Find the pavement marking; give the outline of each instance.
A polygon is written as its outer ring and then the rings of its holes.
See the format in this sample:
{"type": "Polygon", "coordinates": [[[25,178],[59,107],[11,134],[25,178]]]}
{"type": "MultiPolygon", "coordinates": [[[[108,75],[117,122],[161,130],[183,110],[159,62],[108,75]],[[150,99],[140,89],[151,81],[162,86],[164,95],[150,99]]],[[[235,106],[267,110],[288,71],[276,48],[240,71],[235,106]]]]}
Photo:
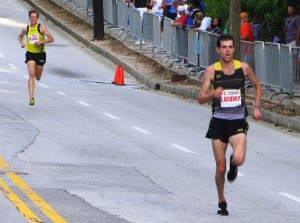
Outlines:
{"type": "Polygon", "coordinates": [[[14,193],[4,181],[0,177],[0,189],[2,192],[6,197],[16,208],[24,217],[28,222],[33,223],[42,223],[42,220],[37,217],[28,207],[18,196],[14,193]]]}
{"type": "MultiPolygon", "coordinates": [[[[67,223],[67,221],[63,218],[41,197],[24,182],[22,178],[12,171],[9,171],[9,167],[8,165],[2,156],[0,156],[0,169],[4,169],[5,173],[12,182],[19,188],[21,192],[29,198],[44,214],[55,223],[67,223]]],[[[33,223],[42,223],[42,220],[37,217],[28,207],[10,188],[3,180],[4,179],[0,178],[0,190],[6,197],[16,208],[24,217],[28,222],[33,223]]]]}
{"type": "Polygon", "coordinates": [[[151,134],[151,133],[141,128],[137,127],[134,127],[132,128],[143,133],[144,134],[151,134]]]}
{"type": "Polygon", "coordinates": [[[0,169],[8,169],[9,167],[5,160],[4,160],[2,156],[0,156],[0,169]]]}
{"type": "Polygon", "coordinates": [[[280,194],[283,196],[284,196],[290,199],[299,203],[300,203],[300,198],[297,197],[287,193],[281,192],[277,192],[280,194]]]}
{"type": "Polygon", "coordinates": [[[88,107],[92,107],[93,106],[85,102],[81,101],[77,101],[78,103],[88,107]]]}
{"type": "Polygon", "coordinates": [[[8,64],[8,68],[6,67],[2,68],[4,67],[0,67],[0,71],[4,71],[2,72],[8,71],[6,72],[11,71],[15,71],[19,69],[12,64],[8,64]]]}
{"type": "Polygon", "coordinates": [[[62,95],[62,96],[66,96],[66,94],[62,92],[58,91],[55,93],[62,95]]]}
{"type": "Polygon", "coordinates": [[[105,115],[113,119],[118,120],[119,118],[108,113],[104,113],[105,115]]]}
{"type": "Polygon", "coordinates": [[[24,78],[29,79],[28,75],[22,75],[24,78]]]}
{"type": "Polygon", "coordinates": [[[5,57],[0,51],[0,56],[1,58],[5,58],[5,57]]]}
{"type": "Polygon", "coordinates": [[[41,197],[24,182],[21,177],[20,177],[13,172],[6,172],[6,174],[19,189],[36,205],[45,215],[55,223],[67,223],[67,221],[62,217],[41,197]]]}
{"type": "Polygon", "coordinates": [[[40,83],[39,84],[39,85],[45,88],[49,88],[50,87],[44,84],[40,83]]]}
{"type": "Polygon", "coordinates": [[[10,68],[13,70],[18,70],[18,69],[15,65],[11,64],[9,64],[10,68]]]}
{"type": "Polygon", "coordinates": [[[185,152],[195,154],[195,152],[191,150],[187,149],[186,148],[181,146],[177,144],[173,144],[171,145],[178,149],[185,152]]]}

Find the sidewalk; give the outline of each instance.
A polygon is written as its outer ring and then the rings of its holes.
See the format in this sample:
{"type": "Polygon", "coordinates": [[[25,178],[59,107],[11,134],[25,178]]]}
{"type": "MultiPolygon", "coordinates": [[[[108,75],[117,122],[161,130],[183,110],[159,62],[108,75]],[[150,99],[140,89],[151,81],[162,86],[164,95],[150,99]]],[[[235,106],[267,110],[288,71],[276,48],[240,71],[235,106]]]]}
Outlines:
{"type": "MultiPolygon", "coordinates": [[[[152,58],[150,54],[143,54],[139,46],[131,45],[127,46],[129,41],[121,43],[117,36],[118,31],[111,31],[104,41],[92,41],[93,37],[93,28],[86,23],[91,24],[91,20],[85,16],[69,9],[72,13],[80,17],[73,19],[78,21],[72,24],[70,17],[65,11],[56,9],[56,5],[44,3],[48,1],[29,0],[25,0],[30,4],[37,9],[49,19],[64,30],[77,39],[92,49],[100,53],[116,64],[123,66],[125,70],[139,81],[150,88],[178,95],[189,99],[196,100],[199,92],[200,81],[197,77],[192,75],[187,77],[187,80],[180,82],[171,82],[171,75],[183,75],[187,73],[180,69],[177,73],[174,68],[169,69],[167,68],[172,61],[167,63],[160,62],[160,58],[152,58]],[[64,15],[67,19],[63,19],[64,15]]],[[[262,106],[262,113],[264,121],[272,123],[277,127],[287,128],[295,131],[300,132],[300,99],[295,98],[292,100],[288,98],[281,99],[287,95],[274,95],[270,101],[271,92],[267,91],[262,91],[262,97],[263,101],[262,106]],[[282,100],[282,106],[279,104],[282,100]]],[[[247,102],[250,115],[254,109],[253,102],[254,95],[252,88],[247,88],[246,92],[247,96],[247,102]]]]}

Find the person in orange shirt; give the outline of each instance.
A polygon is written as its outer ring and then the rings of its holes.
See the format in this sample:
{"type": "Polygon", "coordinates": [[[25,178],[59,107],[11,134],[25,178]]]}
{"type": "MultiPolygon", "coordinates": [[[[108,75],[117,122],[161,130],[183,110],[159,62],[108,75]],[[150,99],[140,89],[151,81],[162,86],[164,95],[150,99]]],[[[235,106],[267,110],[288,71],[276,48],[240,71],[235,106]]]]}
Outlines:
{"type": "Polygon", "coordinates": [[[240,15],[241,20],[240,35],[240,40],[242,40],[252,42],[254,41],[254,37],[252,28],[250,24],[248,22],[248,14],[246,12],[242,12],[240,15]]]}

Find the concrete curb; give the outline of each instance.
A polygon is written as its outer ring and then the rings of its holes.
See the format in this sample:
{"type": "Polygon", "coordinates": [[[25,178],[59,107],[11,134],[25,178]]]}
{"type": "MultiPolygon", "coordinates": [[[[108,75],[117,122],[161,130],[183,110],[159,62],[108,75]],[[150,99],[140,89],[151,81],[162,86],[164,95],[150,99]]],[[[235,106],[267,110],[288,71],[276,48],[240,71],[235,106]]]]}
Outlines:
{"type": "MultiPolygon", "coordinates": [[[[138,81],[152,89],[164,91],[181,96],[195,100],[197,99],[199,91],[193,89],[189,89],[182,87],[158,82],[150,79],[142,73],[138,72],[135,68],[130,66],[109,52],[96,45],[89,40],[84,38],[62,23],[36,4],[31,0],[26,0],[31,6],[35,8],[55,24],[60,27],[65,31],[84,44],[88,47],[101,54],[108,59],[114,63],[123,66],[125,70],[137,79],[138,81]]],[[[276,126],[278,126],[300,132],[300,119],[293,117],[281,115],[264,109],[262,109],[263,121],[267,122],[272,123],[276,126]]],[[[248,109],[250,114],[253,112],[254,106],[248,105],[248,109]]]]}

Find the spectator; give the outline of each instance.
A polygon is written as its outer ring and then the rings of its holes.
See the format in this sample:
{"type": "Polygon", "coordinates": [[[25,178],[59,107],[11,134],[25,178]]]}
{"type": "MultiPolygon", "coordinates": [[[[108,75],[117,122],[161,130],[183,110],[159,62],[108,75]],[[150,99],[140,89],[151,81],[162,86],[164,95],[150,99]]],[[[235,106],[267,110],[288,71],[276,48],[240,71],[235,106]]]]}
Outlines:
{"type": "Polygon", "coordinates": [[[283,29],[286,35],[286,43],[291,46],[295,46],[300,44],[300,16],[296,14],[296,10],[294,6],[294,5],[289,4],[288,7],[288,17],[286,18],[285,25],[283,29]]]}
{"type": "Polygon", "coordinates": [[[207,31],[211,25],[211,19],[210,17],[206,17],[204,12],[198,12],[198,10],[195,14],[195,19],[194,23],[195,27],[199,26],[199,27],[194,29],[196,31],[207,31]],[[199,25],[200,22],[200,26],[199,25]]]}
{"type": "Polygon", "coordinates": [[[163,21],[164,17],[166,17],[172,20],[176,20],[175,19],[177,16],[177,12],[173,3],[174,0],[163,0],[163,15],[161,25],[161,31],[163,31],[163,26],[164,22],[163,21]]]}
{"type": "Polygon", "coordinates": [[[202,0],[191,0],[190,2],[192,3],[189,5],[195,9],[193,10],[197,9],[203,12],[207,11],[206,10],[206,9],[205,5],[204,5],[202,0]]]}
{"type": "Polygon", "coordinates": [[[134,7],[140,12],[141,18],[143,18],[143,14],[145,11],[146,13],[148,9],[147,8],[147,0],[134,0],[134,7]]]}
{"type": "Polygon", "coordinates": [[[193,27],[194,17],[195,14],[193,13],[196,11],[201,11],[196,7],[198,6],[193,5],[193,2],[191,2],[190,6],[189,4],[186,10],[186,14],[188,17],[187,26],[189,27],[193,27]]]}
{"type": "MultiPolygon", "coordinates": [[[[184,6],[185,8],[186,14],[187,16],[187,11],[188,5],[186,3],[187,0],[179,0],[177,8],[179,6],[184,6]]],[[[177,11],[177,17],[180,17],[179,13],[177,11]]]]}
{"type": "Polygon", "coordinates": [[[192,29],[193,27],[195,31],[199,31],[199,26],[200,28],[203,18],[204,20],[204,15],[201,11],[197,9],[197,11],[196,9],[193,13],[193,20],[192,29]]]}
{"type": "Polygon", "coordinates": [[[221,18],[215,17],[212,22],[211,27],[209,29],[210,32],[213,33],[220,35],[222,32],[222,28],[221,30],[222,25],[222,21],[221,18]]]}
{"type": "Polygon", "coordinates": [[[183,6],[178,6],[177,10],[180,15],[180,17],[176,18],[175,21],[171,22],[170,25],[172,26],[185,27],[187,23],[187,17],[185,13],[186,11],[185,12],[185,7],[183,6]]]}
{"type": "Polygon", "coordinates": [[[150,3],[150,7],[152,7],[152,13],[161,17],[163,16],[163,9],[162,0],[151,0],[150,3]]]}
{"type": "Polygon", "coordinates": [[[240,40],[242,40],[252,42],[254,41],[253,32],[251,26],[248,22],[248,14],[246,12],[242,12],[240,15],[241,20],[240,35],[240,40]]]}
{"type": "Polygon", "coordinates": [[[255,17],[254,15],[253,22],[250,23],[251,27],[253,31],[254,41],[260,41],[261,37],[261,33],[262,25],[258,23],[259,19],[256,15],[255,17]]]}
{"type": "Polygon", "coordinates": [[[204,16],[203,21],[202,19],[201,26],[200,25],[199,30],[204,31],[208,31],[208,30],[211,25],[211,19],[210,17],[206,17],[204,12],[203,11],[204,16]]]}

